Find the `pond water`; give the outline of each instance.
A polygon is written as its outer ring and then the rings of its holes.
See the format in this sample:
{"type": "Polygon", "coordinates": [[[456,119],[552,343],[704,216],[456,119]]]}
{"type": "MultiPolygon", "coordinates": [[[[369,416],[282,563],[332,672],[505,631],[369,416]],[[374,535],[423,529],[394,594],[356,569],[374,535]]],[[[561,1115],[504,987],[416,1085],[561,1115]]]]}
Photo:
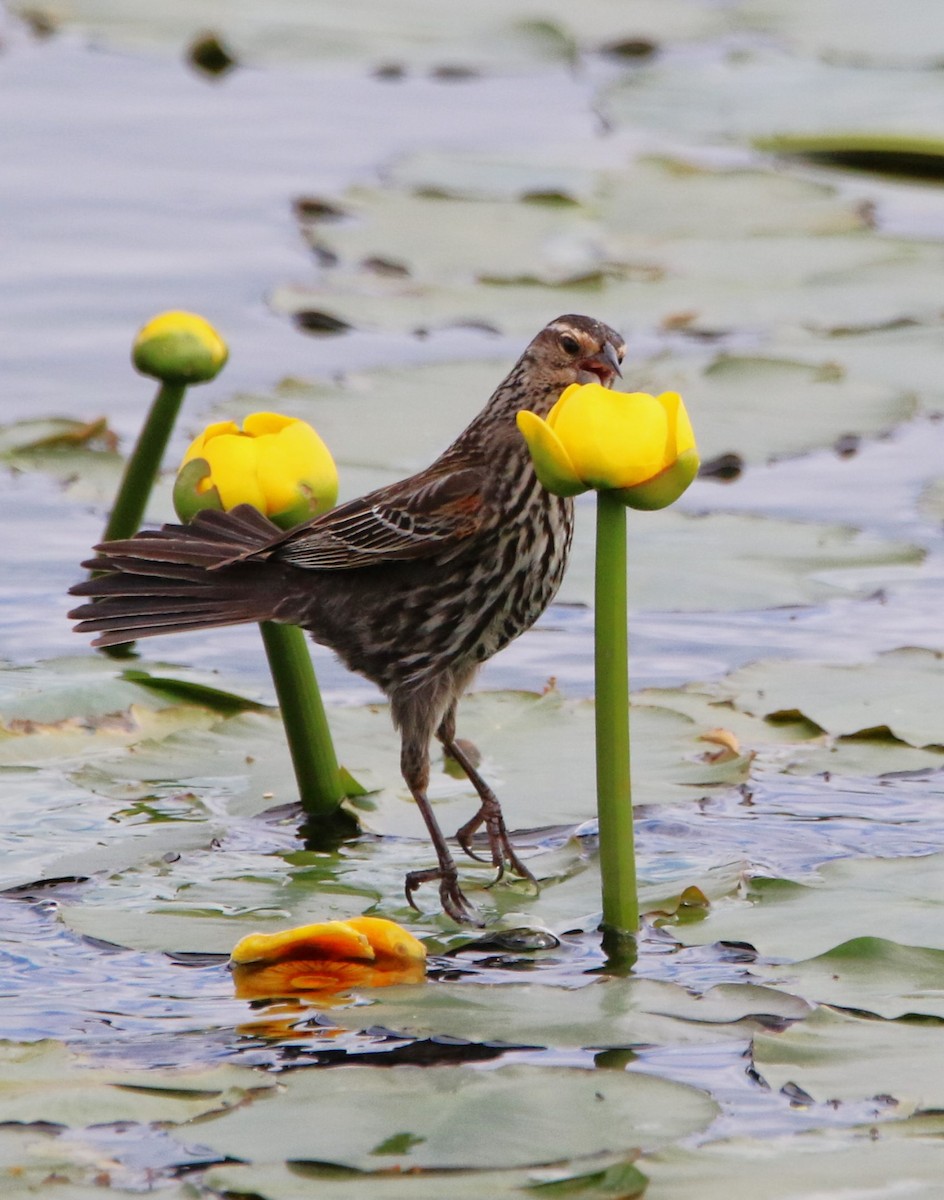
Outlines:
{"type": "MultiPolygon", "coordinates": [[[[0,30],[2,428],[5,568],[0,586],[0,1191],[76,1198],[154,1189],[170,1196],[518,1195],[563,1178],[567,1194],[710,1200],[749,1189],[770,1198],[938,1196],[944,1165],[941,1022],[944,1018],[944,454],[944,191],[930,169],[909,178],[910,137],[944,174],[937,102],[944,33],[931,0],[910,0],[891,38],[880,2],[589,2],[577,17],[559,0],[488,0],[461,12],[424,2],[166,4],[145,15],[105,0],[75,0],[64,13],[6,12],[0,30]],[[588,312],[623,330],[630,346],[624,386],[683,392],[705,459],[737,455],[736,479],[700,478],[672,512],[631,514],[629,535],[635,798],[645,926],[631,973],[607,974],[600,939],[593,768],[592,500],[580,501],[575,557],[559,599],[534,629],[486,666],[461,714],[540,889],[461,866],[486,929],[458,930],[421,891],[422,914],[405,906],[401,879],[430,857],[421,824],[397,774],[398,744],[377,692],[317,647],[313,653],[342,762],[372,790],[359,839],[325,850],[301,839],[291,771],[255,627],[150,642],[128,661],[99,657],[69,629],[67,592],[101,527],[152,390],[128,362],[135,329],[166,307],[199,310],[226,335],[232,360],[213,384],[190,391],[147,519],[170,518],[169,476],[188,439],[208,421],[270,408],[311,419],[337,456],[345,498],[427,463],[477,411],[531,336],[559,312],[588,312]],[[268,1002],[237,999],[226,959],[242,935],[369,912],[403,922],[429,947],[426,984],[268,1002]],[[867,142],[882,173],[771,153],[761,139],[828,134],[867,142]],[[187,62],[187,46],[209,28],[236,54],[234,69],[211,77],[187,62]],[[153,685],[149,676],[220,689],[242,698],[230,704],[153,685]]],[[[431,793],[447,830],[468,819],[472,792],[437,761],[431,793]]]]}

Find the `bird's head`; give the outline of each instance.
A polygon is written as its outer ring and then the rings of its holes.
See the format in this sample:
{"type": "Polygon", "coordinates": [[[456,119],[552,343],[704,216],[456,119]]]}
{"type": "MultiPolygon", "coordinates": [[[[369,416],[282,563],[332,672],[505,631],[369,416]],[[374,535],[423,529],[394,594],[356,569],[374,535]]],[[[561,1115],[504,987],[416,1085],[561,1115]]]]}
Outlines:
{"type": "Polygon", "coordinates": [[[559,393],[572,384],[600,383],[609,388],[617,376],[621,376],[621,365],[626,349],[624,339],[608,325],[589,317],[571,314],[559,317],[546,326],[534,340],[529,348],[533,369],[537,368],[549,389],[559,393]]]}

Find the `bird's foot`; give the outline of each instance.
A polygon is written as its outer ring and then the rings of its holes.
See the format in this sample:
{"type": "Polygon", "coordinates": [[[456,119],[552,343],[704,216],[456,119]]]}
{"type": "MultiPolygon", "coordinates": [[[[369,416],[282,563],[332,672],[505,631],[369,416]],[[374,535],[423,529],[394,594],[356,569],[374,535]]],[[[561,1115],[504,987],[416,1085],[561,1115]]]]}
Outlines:
{"type": "Polygon", "coordinates": [[[459,886],[457,872],[454,866],[450,868],[441,866],[408,873],[405,880],[405,894],[408,902],[417,912],[421,911],[413,899],[413,894],[421,884],[438,880],[440,899],[444,912],[459,924],[476,925],[482,924],[459,886]]]}
{"type": "Polygon", "coordinates": [[[484,800],[477,814],[457,832],[456,839],[462,849],[470,858],[482,862],[487,861],[472,850],[471,839],[480,826],[484,823],[490,852],[490,862],[497,870],[496,883],[502,878],[506,865],[517,875],[532,882],[536,882],[534,875],[518,856],[508,835],[498,800],[484,800]]]}

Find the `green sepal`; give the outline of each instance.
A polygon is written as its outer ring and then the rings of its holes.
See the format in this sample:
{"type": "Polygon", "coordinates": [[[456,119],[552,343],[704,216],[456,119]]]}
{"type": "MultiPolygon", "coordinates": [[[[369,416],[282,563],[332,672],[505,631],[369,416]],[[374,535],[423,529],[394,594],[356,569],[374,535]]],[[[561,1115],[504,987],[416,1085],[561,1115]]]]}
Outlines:
{"type": "Polygon", "coordinates": [[[204,459],[196,457],[184,464],[178,472],[173,489],[173,502],[176,513],[183,523],[189,523],[198,512],[207,509],[223,511],[223,505],[218,491],[215,486],[203,491],[199,491],[199,484],[211,476],[210,464],[204,459]]]}
{"type": "Polygon", "coordinates": [[[649,511],[661,509],[675,502],[686,490],[698,474],[700,459],[696,450],[692,448],[682,453],[671,466],[645,482],[625,489],[611,489],[611,494],[615,495],[630,508],[649,511]]]}

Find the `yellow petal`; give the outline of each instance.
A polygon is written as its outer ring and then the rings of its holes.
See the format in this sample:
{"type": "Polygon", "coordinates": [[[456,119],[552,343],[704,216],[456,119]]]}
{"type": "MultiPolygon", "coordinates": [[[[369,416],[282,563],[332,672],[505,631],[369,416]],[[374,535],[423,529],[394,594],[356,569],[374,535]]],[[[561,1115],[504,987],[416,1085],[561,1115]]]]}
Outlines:
{"type": "MultiPolygon", "coordinates": [[[[266,498],[267,512],[272,515],[299,508],[298,521],[313,516],[332,507],[337,497],[338,477],[334,460],[321,438],[311,426],[299,420],[292,420],[280,430],[258,437],[256,443],[258,449],[257,478],[266,498]]],[[[249,429],[248,417],[244,425],[249,429]]]]}
{"type": "Polygon", "coordinates": [[[567,450],[576,472],[589,486],[600,488],[622,488],[631,487],[659,473],[666,465],[667,414],[655,398],[644,393],[617,393],[598,385],[586,385],[566,399],[555,419],[554,431],[567,450]]]}
{"type": "Polygon", "coordinates": [[[657,401],[665,410],[668,423],[665,462],[667,466],[685,452],[695,448],[694,433],[684,404],[678,393],[667,392],[656,397],[657,401]]]}
{"type": "Polygon", "coordinates": [[[381,918],[365,916],[348,919],[346,923],[349,927],[366,936],[376,956],[378,967],[384,963],[414,961],[425,963],[426,957],[426,947],[421,941],[395,922],[381,918]]]}
{"type": "Polygon", "coordinates": [[[218,490],[224,509],[228,510],[242,503],[251,504],[261,512],[266,513],[266,498],[257,478],[256,472],[258,457],[256,440],[241,434],[221,434],[207,441],[202,455],[210,463],[212,483],[218,490]]]}
{"type": "Polygon", "coordinates": [[[550,425],[528,409],[517,412],[517,425],[527,444],[538,479],[547,490],[560,496],[571,496],[587,490],[588,486],[579,476],[565,448],[550,425]]]}
{"type": "Polygon", "coordinates": [[[227,434],[238,435],[240,431],[238,426],[232,421],[211,423],[191,442],[181,462],[181,467],[193,458],[204,457],[203,449],[207,441],[221,434],[227,434]]]}
{"type": "Polygon", "coordinates": [[[311,924],[271,934],[253,933],[240,940],[232,952],[230,961],[235,965],[241,965],[303,958],[307,961],[338,959],[373,959],[374,952],[365,934],[351,927],[348,922],[332,921],[311,924]]]}
{"type": "Polygon", "coordinates": [[[370,917],[360,917],[344,921],[318,923],[272,934],[252,934],[241,940],[233,950],[231,960],[237,997],[248,999],[277,997],[312,991],[332,995],[358,987],[376,987],[399,983],[420,982],[425,977],[426,947],[406,930],[391,921],[370,917]]]}
{"type": "Polygon", "coordinates": [[[243,421],[243,431],[254,438],[269,434],[276,434],[292,424],[304,424],[299,419],[272,412],[256,412],[246,416],[243,421]]]}

